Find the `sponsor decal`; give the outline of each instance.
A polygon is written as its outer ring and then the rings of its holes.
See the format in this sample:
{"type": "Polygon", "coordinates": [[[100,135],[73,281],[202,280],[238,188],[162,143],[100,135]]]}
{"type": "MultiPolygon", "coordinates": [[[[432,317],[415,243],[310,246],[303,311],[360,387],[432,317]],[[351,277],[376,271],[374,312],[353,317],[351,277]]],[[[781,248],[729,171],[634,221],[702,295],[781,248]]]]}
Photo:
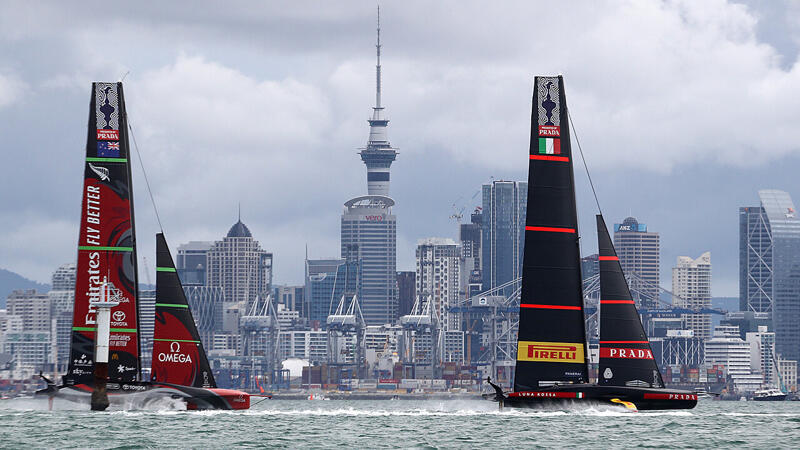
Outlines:
{"type": "Polygon", "coordinates": [[[518,353],[517,360],[522,361],[545,362],[584,363],[584,345],[580,343],[535,342],[531,341],[520,341],[518,345],[518,353]]]}
{"type": "Polygon", "coordinates": [[[125,313],[122,311],[115,311],[112,315],[113,320],[116,321],[124,321],[125,317],[125,313]]]}
{"type": "Polygon", "coordinates": [[[542,398],[584,398],[583,392],[529,392],[523,391],[521,392],[513,392],[509,393],[510,398],[511,397],[542,398]]]}
{"type": "Polygon", "coordinates": [[[634,359],[654,359],[650,349],[613,348],[605,347],[600,347],[599,358],[611,358],[634,359]]]}
{"type": "Polygon", "coordinates": [[[89,162],[88,165],[91,170],[99,177],[101,181],[110,181],[109,173],[109,169],[101,166],[96,166],[89,162]]]}
{"type": "Polygon", "coordinates": [[[367,215],[369,216],[365,216],[365,220],[370,221],[374,221],[379,222],[383,221],[383,216],[381,215],[367,215]]]}
{"type": "Polygon", "coordinates": [[[538,129],[540,137],[560,137],[560,127],[552,125],[539,125],[538,129]]]}
{"type": "Polygon", "coordinates": [[[101,141],[97,141],[97,157],[120,157],[120,146],[119,142],[101,141]]]}
{"type": "Polygon", "coordinates": [[[108,140],[119,141],[119,130],[113,130],[97,129],[97,133],[96,138],[98,140],[108,140]]]}
{"type": "Polygon", "coordinates": [[[672,400],[696,400],[698,399],[697,395],[691,394],[667,393],[644,393],[644,399],[672,400]]]}
{"type": "Polygon", "coordinates": [[[162,353],[164,352],[158,354],[158,359],[160,362],[183,363],[192,363],[191,356],[181,353],[180,343],[173,341],[170,345],[170,353],[162,353]]]}
{"type": "Polygon", "coordinates": [[[539,137],[538,153],[541,154],[556,155],[561,154],[560,138],[543,138],[539,137]]]}
{"type": "Polygon", "coordinates": [[[603,373],[603,377],[606,379],[610,379],[613,378],[613,373],[609,366],[607,367],[603,373]]]}

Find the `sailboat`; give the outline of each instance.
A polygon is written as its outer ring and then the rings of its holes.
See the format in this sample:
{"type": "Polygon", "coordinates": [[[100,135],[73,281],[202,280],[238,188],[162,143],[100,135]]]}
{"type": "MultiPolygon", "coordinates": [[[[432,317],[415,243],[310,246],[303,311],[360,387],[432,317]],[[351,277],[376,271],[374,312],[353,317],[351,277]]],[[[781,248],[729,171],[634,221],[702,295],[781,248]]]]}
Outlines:
{"type": "MultiPolygon", "coordinates": [[[[92,86],[85,164],[71,342],[68,370],[59,384],[44,377],[48,387],[37,392],[37,396],[53,399],[59,398],[80,403],[90,403],[95,384],[95,352],[98,306],[110,295],[118,304],[112,308],[109,336],[106,390],[110,404],[143,404],[163,398],[184,399],[189,408],[199,409],[210,408],[241,409],[249,407],[249,398],[246,393],[237,391],[223,392],[179,383],[181,379],[171,378],[154,382],[140,380],[141,343],[138,298],[138,274],[128,130],[122,83],[94,82],[92,86]],[[224,402],[217,401],[216,397],[224,397],[224,402]]],[[[180,299],[177,294],[163,294],[175,302],[186,301],[181,289],[180,299]]],[[[168,265],[174,271],[170,256],[168,265]]]]}
{"type": "Polygon", "coordinates": [[[576,403],[598,403],[618,405],[637,410],[686,409],[696,406],[697,396],[694,392],[666,389],[602,216],[597,216],[601,294],[600,309],[599,376],[595,384],[589,378],[574,178],[567,108],[562,77],[535,77],[529,162],[529,185],[519,323],[517,358],[513,391],[505,394],[500,387],[487,380],[495,389],[494,399],[512,407],[534,407],[551,404],[576,403]]]}

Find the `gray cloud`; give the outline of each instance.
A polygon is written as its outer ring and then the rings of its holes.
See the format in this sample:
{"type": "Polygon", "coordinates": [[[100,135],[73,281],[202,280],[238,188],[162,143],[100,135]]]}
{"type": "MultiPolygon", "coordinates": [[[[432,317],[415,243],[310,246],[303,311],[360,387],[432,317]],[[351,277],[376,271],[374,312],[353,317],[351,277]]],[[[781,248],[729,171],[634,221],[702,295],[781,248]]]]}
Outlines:
{"type": "MultiPolygon", "coordinates": [[[[795,125],[800,106],[792,94],[800,89],[796,31],[781,38],[767,31],[776,23],[790,31],[800,14],[793,4],[738,4],[718,0],[703,2],[507,2],[489,7],[485,2],[387,2],[383,5],[384,99],[390,119],[390,139],[401,151],[393,170],[392,195],[397,199],[399,268],[411,268],[415,240],[432,235],[455,235],[450,206],[460,198],[469,198],[488,177],[525,178],[524,156],[528,145],[532,75],[563,72],[571,111],[611,222],[623,219],[629,209],[664,235],[664,282],[676,254],[698,255],[708,249],[730,257],[714,259],[716,279],[727,295],[735,291],[735,205],[754,202],[759,179],[791,192],[794,173],[783,166],[796,160],[800,130],[795,125]],[[707,241],[686,237],[683,217],[703,214],[696,204],[688,208],[684,197],[703,191],[707,206],[728,205],[734,210],[704,221],[725,232],[704,235],[707,241]],[[742,190],[731,174],[754,179],[753,191],[742,190]],[[620,180],[635,180],[635,189],[620,180]]],[[[365,190],[364,168],[355,152],[367,139],[366,121],[374,98],[374,7],[370,2],[271,2],[121,3],[110,8],[105,1],[80,4],[5,2],[0,8],[0,145],[5,169],[2,179],[0,265],[43,281],[58,264],[74,258],[79,202],[79,184],[90,81],[115,79],[130,70],[125,86],[129,113],[170,243],[219,239],[235,220],[237,202],[243,204],[243,219],[266,248],[276,254],[276,280],[300,283],[306,243],[311,257],[337,255],[341,204],[365,190]]],[[[140,255],[151,256],[156,223],[138,166],[134,170],[140,255]]],[[[590,217],[590,194],[579,179],[582,216],[590,217]]],[[[591,249],[591,226],[583,247],[591,249]]]]}

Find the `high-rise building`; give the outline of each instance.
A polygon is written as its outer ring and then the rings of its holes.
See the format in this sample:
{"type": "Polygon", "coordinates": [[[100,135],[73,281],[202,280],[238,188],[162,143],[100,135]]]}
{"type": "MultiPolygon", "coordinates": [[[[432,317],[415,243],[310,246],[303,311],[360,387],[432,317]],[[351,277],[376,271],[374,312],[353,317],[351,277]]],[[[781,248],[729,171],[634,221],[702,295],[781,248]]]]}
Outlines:
{"type": "Polygon", "coordinates": [[[376,104],[373,108],[372,118],[368,120],[370,131],[366,147],[361,149],[360,155],[367,168],[368,195],[356,197],[346,202],[344,212],[341,217],[341,257],[349,261],[359,261],[361,292],[359,301],[367,325],[381,325],[395,322],[398,316],[398,305],[396,271],[396,218],[391,209],[395,202],[389,197],[390,167],[397,154],[397,150],[390,145],[387,134],[388,119],[384,116],[384,108],[381,103],[380,25],[378,28],[376,79],[376,104]]]}
{"type": "Polygon", "coordinates": [[[210,249],[214,246],[214,242],[198,241],[191,241],[177,247],[176,264],[176,269],[183,286],[198,286],[205,285],[207,268],[207,255],[210,249]]]}
{"type": "Polygon", "coordinates": [[[777,190],[760,190],[759,194],[760,206],[740,208],[740,308],[745,311],[771,314],[776,341],[776,352],[790,360],[800,360],[800,220],[797,216],[793,202],[788,193],[777,190]]]}
{"type": "Polygon", "coordinates": [[[69,359],[72,328],[72,315],[74,303],[76,272],[76,263],[67,263],[58,267],[52,277],[52,290],[47,294],[50,300],[51,318],[56,321],[55,334],[51,333],[51,338],[57,364],[61,367],[65,366],[69,359]]]}
{"type": "Polygon", "coordinates": [[[306,260],[305,283],[304,292],[307,315],[307,319],[318,326],[325,327],[328,315],[333,314],[344,295],[347,306],[354,295],[358,296],[359,305],[363,306],[359,286],[359,268],[358,261],[342,259],[322,259],[318,260],[306,260]]]}
{"type": "Polygon", "coordinates": [[[22,317],[23,325],[23,330],[27,332],[39,331],[48,332],[51,330],[51,316],[50,299],[47,294],[38,293],[35,289],[30,290],[14,290],[7,298],[7,311],[9,315],[16,315],[22,317]]]}
{"type": "Polygon", "coordinates": [[[431,312],[435,317],[443,331],[454,331],[460,329],[459,317],[455,314],[447,312],[450,307],[455,306],[459,299],[459,275],[460,249],[454,240],[446,238],[426,238],[418,241],[416,252],[416,292],[421,301],[430,301],[431,312]]]}
{"type": "Polygon", "coordinates": [[[488,290],[521,277],[522,269],[526,218],[527,210],[527,198],[528,186],[527,182],[498,180],[482,186],[482,227],[481,258],[483,289],[488,290]]]}
{"type": "Polygon", "coordinates": [[[777,372],[777,363],[775,355],[775,332],[769,332],[766,326],[760,326],[757,332],[750,332],[746,333],[746,340],[751,346],[751,367],[754,371],[762,374],[765,386],[779,387],[777,372]]]}
{"type": "Polygon", "coordinates": [[[191,309],[193,318],[197,327],[201,340],[206,348],[213,349],[213,336],[215,331],[222,331],[223,325],[224,289],[219,286],[188,285],[183,287],[185,295],[191,309]]]}
{"type": "Polygon", "coordinates": [[[599,275],[599,261],[598,254],[595,253],[581,258],[581,272],[583,280],[585,280],[594,276],[599,275]]]}
{"type": "Polygon", "coordinates": [[[732,378],[736,390],[740,392],[751,392],[761,387],[762,379],[760,374],[752,374],[752,362],[751,345],[740,338],[738,327],[732,326],[719,326],[714,329],[713,337],[705,342],[705,364],[709,367],[716,365],[724,366],[726,375],[732,378]]]}
{"type": "Polygon", "coordinates": [[[401,316],[409,314],[412,310],[416,294],[416,285],[415,281],[416,273],[413,271],[397,271],[398,297],[398,315],[401,316]]]}
{"type": "Polygon", "coordinates": [[[471,222],[467,224],[461,224],[459,228],[459,240],[461,248],[460,275],[460,296],[463,298],[469,298],[476,295],[482,291],[482,265],[481,261],[482,253],[481,247],[482,237],[481,224],[482,226],[482,208],[478,207],[471,215],[471,222]]]}
{"type": "Polygon", "coordinates": [[[660,267],[660,243],[659,232],[648,232],[646,224],[640,223],[633,217],[628,217],[620,224],[614,224],[614,246],[617,252],[623,272],[628,279],[634,299],[640,307],[652,308],[657,306],[659,297],[660,267]]]}
{"type": "Polygon", "coordinates": [[[306,317],[304,310],[304,286],[280,286],[275,288],[276,294],[276,300],[277,304],[285,305],[288,309],[299,313],[300,317],[306,317]]]}
{"type": "Polygon", "coordinates": [[[152,352],[155,322],[156,290],[151,289],[140,290],[138,298],[140,340],[141,350],[141,367],[146,368],[151,367],[152,360],[152,352]]]}
{"type": "Polygon", "coordinates": [[[239,220],[230,229],[226,236],[220,241],[216,241],[207,252],[206,286],[218,286],[223,287],[225,302],[245,302],[248,306],[255,300],[256,296],[264,297],[271,293],[273,255],[261,248],[259,242],[255,240],[247,226],[239,220]]]}
{"type": "MultiPolygon", "coordinates": [[[[711,308],[711,271],[710,252],[706,252],[696,259],[685,256],[678,256],[676,265],[672,271],[672,291],[675,296],[672,306],[696,310],[711,308]]],[[[711,314],[695,313],[697,314],[682,314],[685,329],[693,330],[694,336],[703,339],[709,339],[711,335],[711,314]]]]}

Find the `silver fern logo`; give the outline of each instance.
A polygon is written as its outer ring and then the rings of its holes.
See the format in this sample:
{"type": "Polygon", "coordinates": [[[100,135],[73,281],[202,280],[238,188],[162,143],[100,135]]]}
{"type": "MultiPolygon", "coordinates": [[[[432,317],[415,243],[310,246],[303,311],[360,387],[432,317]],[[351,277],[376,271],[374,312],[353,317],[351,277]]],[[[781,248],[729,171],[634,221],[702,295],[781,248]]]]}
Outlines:
{"type": "Polygon", "coordinates": [[[90,169],[96,174],[100,177],[101,181],[109,181],[110,179],[109,175],[109,171],[107,168],[99,166],[95,166],[91,163],[88,163],[90,169]]]}

